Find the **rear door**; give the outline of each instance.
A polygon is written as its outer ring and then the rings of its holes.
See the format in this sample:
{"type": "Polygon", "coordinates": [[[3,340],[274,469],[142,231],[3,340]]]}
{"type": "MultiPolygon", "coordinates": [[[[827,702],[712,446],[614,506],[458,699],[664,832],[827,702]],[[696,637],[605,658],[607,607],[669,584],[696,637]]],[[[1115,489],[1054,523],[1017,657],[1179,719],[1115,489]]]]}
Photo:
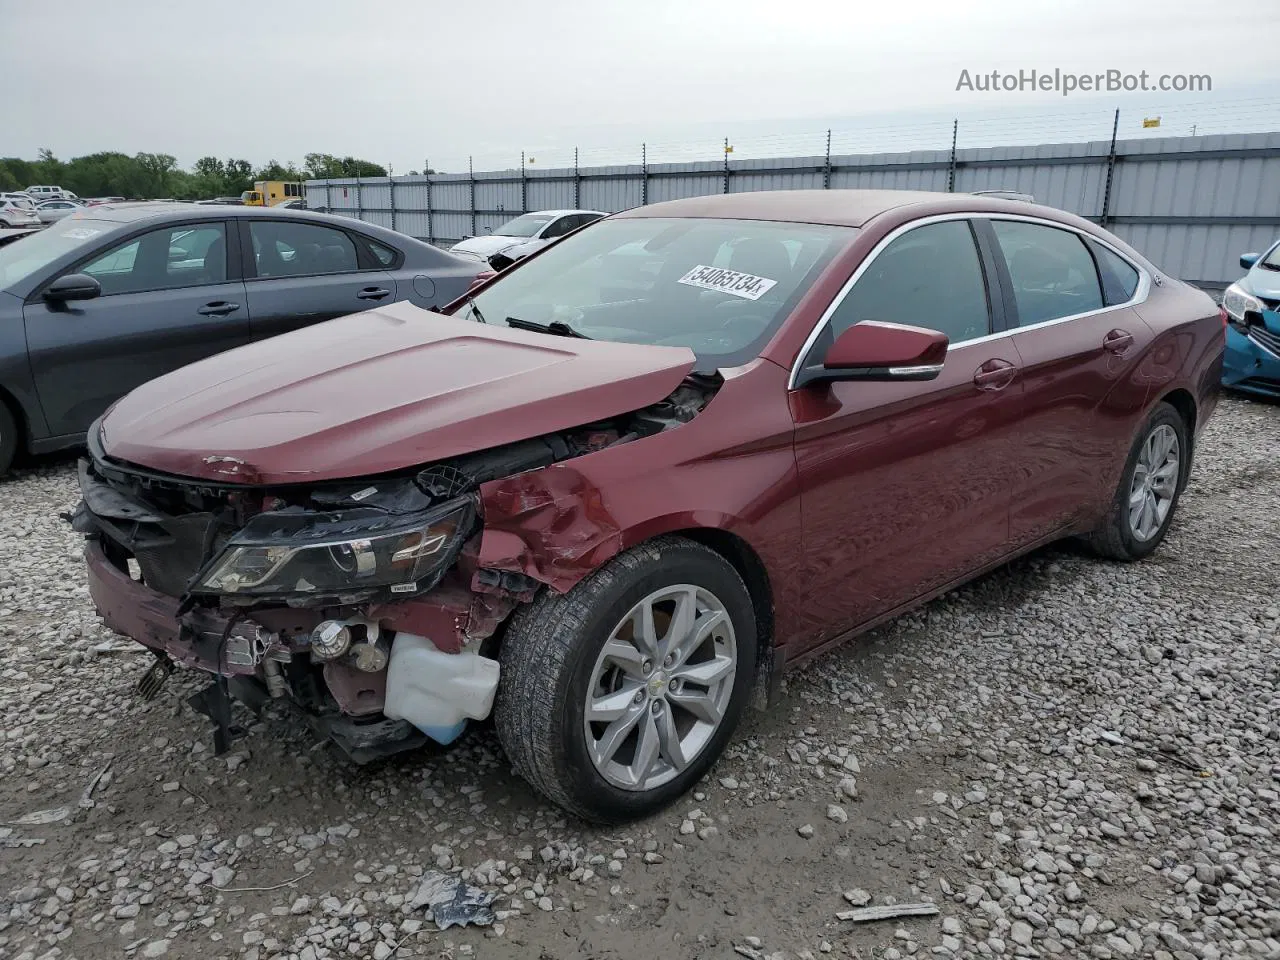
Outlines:
{"type": "Polygon", "coordinates": [[[1010,338],[1000,336],[1000,290],[965,218],[912,226],[877,252],[831,311],[823,331],[802,363],[820,362],[823,348],[852,323],[874,320],[931,328],[946,333],[951,343],[941,374],[933,381],[881,383],[845,382],[813,384],[791,392],[801,493],[803,537],[811,624],[805,646],[816,646],[1000,558],[1008,550],[1011,458],[1021,413],[1019,357],[1010,338]]]}
{"type": "Polygon", "coordinates": [[[250,335],[244,285],[238,275],[238,259],[228,256],[228,231],[226,222],[203,220],[192,223],[166,226],[133,236],[92,255],[60,274],[85,273],[100,281],[103,293],[95,299],[61,303],[44,301],[38,293],[24,305],[24,322],[34,383],[52,435],[80,434],[115,400],[137,386],[184,365],[248,342],[250,335]]]}
{"type": "Polygon", "coordinates": [[[323,224],[280,218],[240,220],[250,321],[253,339],[262,339],[320,322],[362,311],[397,299],[397,283],[358,234],[323,224]]]}
{"type": "Polygon", "coordinates": [[[1139,360],[1155,335],[1131,306],[1144,298],[1148,282],[1136,267],[1113,250],[1067,227],[1034,220],[993,218],[978,223],[989,234],[1000,271],[1012,296],[1007,310],[1015,344],[1023,362],[1025,422],[1014,481],[1011,535],[1015,543],[1030,543],[1082,522],[1108,501],[1144,409],[1149,387],[1139,370],[1139,360]]]}

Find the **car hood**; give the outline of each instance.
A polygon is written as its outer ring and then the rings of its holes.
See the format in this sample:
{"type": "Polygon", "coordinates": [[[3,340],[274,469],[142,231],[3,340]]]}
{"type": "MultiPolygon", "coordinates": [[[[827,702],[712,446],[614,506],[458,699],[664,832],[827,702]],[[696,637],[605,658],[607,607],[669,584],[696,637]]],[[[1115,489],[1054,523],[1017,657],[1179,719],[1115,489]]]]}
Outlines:
{"type": "Polygon", "coordinates": [[[1246,275],[1246,281],[1244,285],[1253,295],[1270,299],[1280,299],[1280,272],[1256,266],[1246,275]]]}
{"type": "Polygon", "coordinates": [[[229,483],[285,484],[370,475],[401,469],[577,426],[645,407],[667,397],[694,367],[695,357],[688,348],[635,345],[567,338],[459,320],[400,303],[327,322],[214,356],[142,385],[115,404],[103,418],[98,439],[106,456],[162,472],[229,483]]]}
{"type": "Polygon", "coordinates": [[[454,245],[451,249],[464,253],[476,254],[482,257],[486,257],[512,246],[526,242],[527,240],[515,237],[491,235],[471,238],[454,245]]]}

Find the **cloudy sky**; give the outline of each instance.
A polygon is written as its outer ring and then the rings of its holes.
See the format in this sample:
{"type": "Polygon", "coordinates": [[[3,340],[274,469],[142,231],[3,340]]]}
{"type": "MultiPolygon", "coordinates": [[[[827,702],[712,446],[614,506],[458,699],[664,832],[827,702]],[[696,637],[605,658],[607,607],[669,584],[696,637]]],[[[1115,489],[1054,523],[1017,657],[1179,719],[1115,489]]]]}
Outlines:
{"type": "Polygon", "coordinates": [[[1280,38],[1280,3],[1236,0],[915,0],[911,3],[866,4],[837,0],[363,0],[194,3],[184,0],[0,0],[0,155],[32,156],[44,146],[63,158],[104,149],[173,153],[184,166],[204,154],[299,161],[309,151],[360,156],[408,173],[429,158],[436,169],[462,170],[472,154],[479,169],[518,162],[521,149],[543,166],[572,159],[573,144],[584,146],[583,162],[626,162],[645,140],[654,159],[673,158],[678,144],[699,143],[712,150],[726,134],[756,153],[819,153],[828,126],[852,148],[897,147],[923,135],[949,140],[951,116],[960,116],[971,144],[1009,139],[1099,139],[1110,134],[1111,110],[1120,106],[1126,135],[1148,114],[1164,116],[1162,134],[1280,128],[1280,60],[1250,51],[1258,37],[1280,38]],[[1191,94],[982,93],[955,90],[961,73],[1030,70],[1212,75],[1213,90],[1191,94]]]}

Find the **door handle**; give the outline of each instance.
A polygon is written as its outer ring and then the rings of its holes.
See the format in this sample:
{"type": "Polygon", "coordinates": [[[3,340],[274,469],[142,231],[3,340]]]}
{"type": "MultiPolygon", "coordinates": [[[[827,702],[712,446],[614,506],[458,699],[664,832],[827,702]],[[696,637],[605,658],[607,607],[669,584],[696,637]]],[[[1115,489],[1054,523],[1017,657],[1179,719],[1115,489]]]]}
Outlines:
{"type": "Polygon", "coordinates": [[[1008,386],[1016,377],[1017,369],[1015,365],[1007,361],[999,359],[993,359],[987,361],[978,368],[973,377],[974,384],[983,390],[992,391],[1000,390],[1008,386]]]}
{"type": "Polygon", "coordinates": [[[386,289],[374,287],[366,287],[357,293],[357,298],[364,300],[380,300],[390,295],[390,291],[386,289]]]}
{"type": "Polygon", "coordinates": [[[240,309],[239,303],[232,303],[224,301],[213,301],[197,309],[198,314],[212,316],[225,316],[240,309]]]}
{"type": "Polygon", "coordinates": [[[1116,329],[1109,332],[1103,340],[1103,348],[1109,352],[1119,354],[1127,350],[1134,342],[1134,337],[1125,330],[1116,329]]]}

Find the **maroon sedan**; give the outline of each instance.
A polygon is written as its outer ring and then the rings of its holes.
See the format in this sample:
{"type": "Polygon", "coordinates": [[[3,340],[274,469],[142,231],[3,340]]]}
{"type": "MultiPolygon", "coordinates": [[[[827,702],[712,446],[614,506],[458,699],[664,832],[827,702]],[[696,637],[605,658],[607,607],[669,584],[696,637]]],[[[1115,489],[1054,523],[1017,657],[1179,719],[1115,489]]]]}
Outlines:
{"type": "Polygon", "coordinates": [[[783,669],[1046,542],[1082,535],[1105,557],[1134,561],[1154,551],[1168,531],[1219,383],[1225,324],[1210,297],[1166,275],[1114,236],[1077,217],[1026,202],[910,192],[800,191],[713,196],[652,205],[600,220],[486,282],[441,315],[399,303],[234,350],[148,383],[123,399],[91,430],[75,527],[87,534],[88,584],[105,621],[156,653],[142,691],[152,696],[177,664],[209,673],[211,683],[191,702],[212,719],[219,750],[237,737],[243,704],[290,701],[359,761],[434,741],[447,743],[491,713],[513,766],[544,795],[588,820],[621,820],[652,812],[687,790],[722,752],[756,684],[768,693],[783,669]]]}

